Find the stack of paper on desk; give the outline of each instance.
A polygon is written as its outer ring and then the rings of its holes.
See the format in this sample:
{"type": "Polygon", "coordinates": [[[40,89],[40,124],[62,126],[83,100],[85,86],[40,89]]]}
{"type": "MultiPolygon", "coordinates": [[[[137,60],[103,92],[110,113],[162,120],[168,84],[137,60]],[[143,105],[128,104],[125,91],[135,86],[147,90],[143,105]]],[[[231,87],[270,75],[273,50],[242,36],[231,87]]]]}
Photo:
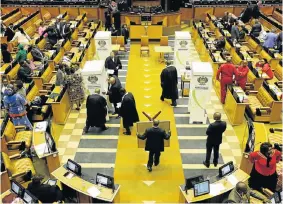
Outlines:
{"type": "Polygon", "coordinates": [[[87,191],[91,196],[95,198],[96,197],[101,193],[98,188],[95,187],[95,186],[91,186],[93,187],[90,187],[87,191]]]}

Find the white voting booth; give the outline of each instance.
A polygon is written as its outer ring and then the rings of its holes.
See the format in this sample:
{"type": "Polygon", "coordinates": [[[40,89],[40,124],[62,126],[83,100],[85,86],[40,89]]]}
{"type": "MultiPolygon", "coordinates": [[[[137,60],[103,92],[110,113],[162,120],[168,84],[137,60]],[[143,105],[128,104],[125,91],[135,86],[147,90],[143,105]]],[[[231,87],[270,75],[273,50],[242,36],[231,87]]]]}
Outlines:
{"type": "MultiPolygon", "coordinates": [[[[92,61],[87,61],[84,66],[84,67],[81,72],[82,72],[82,74],[86,91],[87,95],[92,94],[94,94],[96,88],[100,88],[101,94],[104,98],[108,97],[104,94],[101,93],[103,92],[107,93],[108,86],[107,79],[107,73],[104,66],[104,60],[94,60],[92,61]]],[[[109,120],[109,117],[107,113],[107,118],[105,119],[109,120]]]]}
{"type": "Polygon", "coordinates": [[[189,101],[188,110],[190,113],[190,119],[189,123],[191,124],[196,123],[201,123],[206,124],[207,119],[207,115],[205,111],[206,107],[206,104],[210,102],[211,95],[212,81],[213,71],[210,63],[206,62],[192,62],[191,71],[190,93],[189,101]]]}
{"type": "Polygon", "coordinates": [[[189,32],[176,31],[175,33],[175,37],[174,56],[174,64],[178,72],[178,76],[180,77],[185,69],[187,60],[189,55],[189,41],[191,41],[191,36],[189,32]]]}
{"type": "Polygon", "coordinates": [[[105,60],[110,54],[112,50],[111,32],[109,31],[98,31],[94,37],[95,42],[96,54],[96,58],[99,60],[105,60]]]}

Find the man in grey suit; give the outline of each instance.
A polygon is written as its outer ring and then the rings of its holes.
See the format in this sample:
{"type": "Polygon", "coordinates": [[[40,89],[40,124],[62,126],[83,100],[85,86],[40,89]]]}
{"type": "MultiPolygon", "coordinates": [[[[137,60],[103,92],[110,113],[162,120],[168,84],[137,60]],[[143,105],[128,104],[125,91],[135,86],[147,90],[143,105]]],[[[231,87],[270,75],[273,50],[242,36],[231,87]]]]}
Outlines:
{"type": "Polygon", "coordinates": [[[240,34],[238,26],[238,22],[236,20],[232,26],[231,31],[231,37],[233,41],[236,40],[238,40],[240,36],[240,34]]]}

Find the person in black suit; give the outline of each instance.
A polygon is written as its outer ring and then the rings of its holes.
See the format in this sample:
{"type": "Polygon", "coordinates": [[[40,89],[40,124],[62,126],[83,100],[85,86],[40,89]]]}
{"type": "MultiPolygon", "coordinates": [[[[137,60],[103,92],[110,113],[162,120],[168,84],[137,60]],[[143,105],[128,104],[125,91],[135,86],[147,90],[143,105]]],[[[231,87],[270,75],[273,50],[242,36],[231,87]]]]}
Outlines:
{"type": "Polygon", "coordinates": [[[1,48],[2,58],[4,63],[9,63],[13,61],[11,60],[13,60],[11,55],[9,51],[8,50],[8,45],[4,43],[5,44],[1,44],[1,48]]]}
{"type": "Polygon", "coordinates": [[[109,30],[107,31],[109,31],[111,27],[111,14],[110,10],[107,9],[104,14],[105,16],[105,31],[109,30]]]}
{"type": "Polygon", "coordinates": [[[120,60],[118,56],[115,56],[115,53],[112,51],[110,54],[110,56],[106,58],[105,63],[105,68],[112,70],[114,70],[114,76],[115,74],[118,78],[118,70],[121,69],[122,69],[122,65],[120,60]]]}
{"type": "Polygon", "coordinates": [[[225,48],[225,40],[224,36],[221,36],[219,39],[215,40],[214,45],[215,43],[215,48],[218,49],[222,50],[223,49],[225,48]]]}
{"type": "Polygon", "coordinates": [[[134,123],[139,121],[139,117],[137,112],[135,100],[133,94],[130,92],[126,92],[126,91],[123,87],[122,89],[121,87],[120,92],[122,96],[121,107],[119,111],[120,116],[123,118],[123,125],[126,130],[127,131],[122,134],[129,135],[131,135],[130,127],[132,127],[134,123]]]}
{"type": "MultiPolygon", "coordinates": [[[[120,93],[120,89],[122,88],[121,83],[117,76],[113,75],[109,80],[109,85],[110,83],[108,90],[107,95],[109,95],[109,101],[113,104],[115,111],[112,115],[119,114],[119,108],[118,110],[117,103],[121,103],[122,97],[120,93]]],[[[117,116],[120,117],[119,115],[117,116]]]]}
{"type": "Polygon", "coordinates": [[[65,199],[64,198],[63,194],[57,185],[56,186],[52,186],[48,184],[42,184],[41,181],[43,178],[39,176],[35,176],[32,178],[32,182],[28,184],[27,190],[32,193],[35,197],[43,203],[50,203],[57,202],[61,202],[65,199]]]}
{"type": "Polygon", "coordinates": [[[6,30],[4,34],[4,36],[7,36],[7,41],[10,42],[13,38],[15,35],[15,31],[13,29],[13,25],[14,24],[10,23],[6,30]]]}
{"type": "Polygon", "coordinates": [[[218,163],[219,153],[219,147],[222,142],[222,135],[224,131],[225,133],[226,127],[226,123],[225,121],[221,121],[221,113],[217,112],[213,115],[215,122],[210,124],[206,132],[207,136],[206,151],[206,160],[202,162],[208,169],[210,165],[210,159],[212,150],[213,148],[214,156],[213,162],[215,167],[216,167],[218,163]]]}
{"type": "Polygon", "coordinates": [[[105,130],[108,129],[105,125],[106,121],[107,109],[107,102],[105,98],[102,96],[98,94],[100,94],[100,90],[101,89],[97,88],[94,94],[88,96],[86,101],[87,115],[86,125],[84,129],[84,132],[87,133],[90,127],[94,127],[93,126],[101,128],[101,130],[105,130]]]}
{"type": "Polygon", "coordinates": [[[126,24],[124,24],[122,30],[122,36],[124,36],[124,43],[127,44],[127,41],[129,37],[129,31],[126,24]]]}
{"type": "Polygon", "coordinates": [[[159,121],[153,121],[153,127],[146,129],[145,133],[143,135],[137,134],[138,138],[143,140],[147,139],[146,141],[145,150],[148,151],[149,151],[149,157],[148,161],[147,166],[148,171],[151,172],[152,170],[153,160],[156,167],[159,163],[161,151],[162,153],[164,150],[164,139],[168,140],[170,138],[171,134],[171,132],[166,133],[165,130],[162,129],[158,127],[159,123],[159,121]]]}
{"type": "Polygon", "coordinates": [[[252,28],[250,32],[250,35],[254,35],[252,36],[257,37],[259,36],[262,29],[262,27],[259,21],[256,19],[254,25],[253,24],[252,28]]]}
{"type": "Polygon", "coordinates": [[[48,42],[52,45],[50,46],[54,46],[57,42],[59,37],[59,34],[54,24],[53,26],[49,26],[46,30],[44,30],[41,36],[44,36],[46,32],[47,34],[48,32],[47,39],[48,37],[48,42]]]}

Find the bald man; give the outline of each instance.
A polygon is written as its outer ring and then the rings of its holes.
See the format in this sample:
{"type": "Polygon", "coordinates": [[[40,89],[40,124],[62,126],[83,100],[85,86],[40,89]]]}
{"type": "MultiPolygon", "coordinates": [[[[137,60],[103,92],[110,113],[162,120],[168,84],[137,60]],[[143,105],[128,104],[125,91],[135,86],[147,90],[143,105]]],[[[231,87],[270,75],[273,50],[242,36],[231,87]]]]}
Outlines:
{"type": "Polygon", "coordinates": [[[146,129],[145,133],[143,135],[137,134],[138,138],[143,140],[147,139],[146,142],[145,150],[148,151],[149,151],[149,157],[148,161],[147,166],[148,171],[151,172],[152,170],[153,160],[156,167],[159,163],[160,155],[164,150],[164,139],[168,140],[170,138],[171,134],[171,132],[166,133],[165,130],[164,130],[157,126],[159,126],[159,121],[153,121],[153,127],[146,129]]]}
{"type": "Polygon", "coordinates": [[[219,153],[219,147],[222,142],[222,135],[225,131],[227,126],[225,121],[221,121],[221,113],[217,112],[213,115],[215,122],[210,124],[207,129],[206,133],[208,137],[207,136],[206,151],[206,160],[202,163],[208,168],[209,168],[212,149],[213,149],[214,155],[214,157],[213,162],[215,167],[216,167],[218,163],[219,153]]]}
{"type": "MultiPolygon", "coordinates": [[[[114,111],[113,115],[118,114],[119,114],[119,110],[117,106],[117,103],[121,103],[122,97],[120,92],[121,88],[122,88],[121,83],[117,76],[113,75],[109,80],[109,85],[107,95],[109,95],[109,99],[110,103],[112,103],[114,107],[114,111]]],[[[118,116],[119,118],[119,115],[118,116]]]]}
{"type": "Polygon", "coordinates": [[[270,200],[260,193],[256,191],[251,190],[244,182],[238,182],[236,185],[236,186],[230,193],[228,197],[228,202],[231,203],[251,203],[250,200],[250,198],[251,196],[259,200],[263,201],[263,203],[270,203],[270,200]]]}

